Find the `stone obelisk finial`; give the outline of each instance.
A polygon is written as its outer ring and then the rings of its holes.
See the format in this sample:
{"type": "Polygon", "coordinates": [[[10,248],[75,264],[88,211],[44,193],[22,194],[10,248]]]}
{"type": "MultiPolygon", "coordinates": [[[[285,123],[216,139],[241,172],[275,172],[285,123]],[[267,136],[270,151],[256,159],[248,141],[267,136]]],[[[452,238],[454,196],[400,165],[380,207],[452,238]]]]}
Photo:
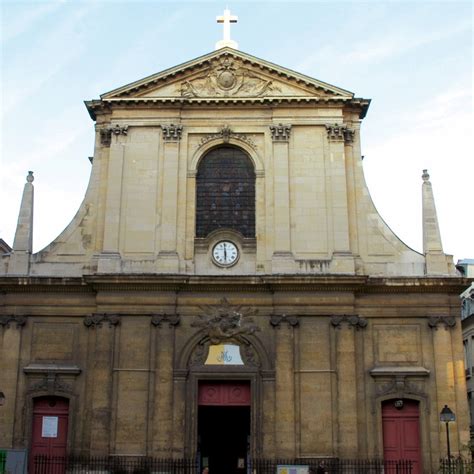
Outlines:
{"type": "Polygon", "coordinates": [[[33,234],[33,215],[34,199],[33,172],[29,171],[26,179],[21,204],[16,231],[12,251],[9,262],[8,270],[8,274],[13,275],[26,275],[29,273],[30,255],[32,254],[33,234]]]}
{"type": "Polygon", "coordinates": [[[447,256],[444,254],[439,227],[438,219],[436,209],[431,182],[429,181],[430,176],[425,168],[422,175],[423,182],[422,187],[422,211],[423,233],[423,250],[426,260],[426,273],[429,275],[444,275],[449,273],[447,256]]]}
{"type": "Polygon", "coordinates": [[[230,10],[226,8],[224,12],[223,16],[217,16],[216,19],[217,23],[223,23],[223,39],[217,42],[215,46],[215,50],[226,47],[230,47],[238,50],[238,43],[230,38],[230,24],[238,22],[238,17],[231,15],[230,10]]]}
{"type": "Polygon", "coordinates": [[[437,252],[443,252],[443,250],[436,209],[431,182],[429,180],[430,176],[425,168],[422,177],[423,181],[422,190],[423,216],[423,252],[425,253],[434,251],[437,252]]]}

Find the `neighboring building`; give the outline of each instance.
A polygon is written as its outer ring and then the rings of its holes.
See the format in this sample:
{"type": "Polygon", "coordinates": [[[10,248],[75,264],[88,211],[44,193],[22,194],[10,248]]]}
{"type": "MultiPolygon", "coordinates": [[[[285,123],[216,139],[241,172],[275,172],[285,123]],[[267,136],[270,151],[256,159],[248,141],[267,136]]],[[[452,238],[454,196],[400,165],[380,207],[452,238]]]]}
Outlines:
{"type": "Polygon", "coordinates": [[[12,250],[10,246],[2,239],[0,237],[0,254],[7,254],[11,252],[12,250]]]}
{"type": "Polygon", "coordinates": [[[461,274],[466,277],[470,278],[474,278],[474,259],[461,259],[463,260],[458,260],[456,267],[461,274]]]}
{"type": "MultiPolygon", "coordinates": [[[[467,384],[467,391],[470,415],[471,444],[474,448],[474,357],[474,283],[470,283],[472,285],[461,294],[462,306],[461,316],[462,322],[463,343],[465,359],[465,369],[467,384]]],[[[470,278],[474,278],[474,259],[464,259],[458,261],[456,268],[464,275],[470,278]]]]}
{"type": "Polygon", "coordinates": [[[456,413],[458,422],[451,426],[451,449],[456,455],[469,438],[459,296],[469,280],[458,275],[450,257],[443,253],[431,185],[426,170],[422,177],[424,253],[415,252],[399,240],[377,213],[366,186],[362,170],[360,126],[371,102],[347,91],[225,46],[214,52],[107,93],[85,104],[97,126],[91,180],[79,211],[61,235],[42,251],[32,255],[33,175],[28,174],[12,253],[0,259],[0,383],[7,402],[0,412],[0,447],[29,448],[32,454],[134,455],[178,458],[196,456],[214,472],[244,472],[253,458],[313,458],[317,457],[413,459],[416,473],[436,471],[439,458],[446,455],[446,437],[438,415],[445,403],[456,413]]]}

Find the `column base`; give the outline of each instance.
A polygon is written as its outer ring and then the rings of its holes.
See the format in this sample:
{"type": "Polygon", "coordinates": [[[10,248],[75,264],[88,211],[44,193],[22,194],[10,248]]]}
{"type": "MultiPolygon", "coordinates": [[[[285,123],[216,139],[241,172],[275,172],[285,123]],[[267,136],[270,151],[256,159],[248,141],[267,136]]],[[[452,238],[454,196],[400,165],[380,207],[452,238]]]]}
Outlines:
{"type": "Polygon", "coordinates": [[[351,274],[355,274],[355,262],[352,253],[348,252],[334,252],[332,258],[330,266],[330,273],[351,274]]]}
{"type": "Polygon", "coordinates": [[[122,262],[121,255],[117,252],[103,252],[98,256],[97,273],[120,273],[122,269],[122,262]]]}
{"type": "Polygon", "coordinates": [[[179,273],[179,254],[175,251],[160,251],[158,255],[158,269],[160,273],[179,273]]]}
{"type": "Polygon", "coordinates": [[[10,256],[8,266],[8,270],[7,275],[16,275],[21,276],[29,274],[30,262],[30,257],[31,253],[24,251],[17,251],[19,250],[11,252],[13,253],[10,256]]]}
{"type": "Polygon", "coordinates": [[[273,253],[272,258],[272,273],[296,273],[296,264],[294,256],[292,252],[282,251],[278,251],[273,253]]]}

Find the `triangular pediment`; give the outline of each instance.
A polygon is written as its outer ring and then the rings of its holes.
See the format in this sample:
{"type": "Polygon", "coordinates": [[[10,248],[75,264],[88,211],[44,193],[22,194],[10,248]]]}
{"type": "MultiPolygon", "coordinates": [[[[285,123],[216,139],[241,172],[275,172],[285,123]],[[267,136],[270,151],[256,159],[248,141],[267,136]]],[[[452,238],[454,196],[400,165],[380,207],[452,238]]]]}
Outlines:
{"type": "Polygon", "coordinates": [[[176,100],[229,99],[234,100],[254,98],[290,98],[351,99],[354,95],[350,92],[268,62],[231,48],[223,48],[196,59],[135,82],[102,95],[101,100],[146,99],[176,100]]]}

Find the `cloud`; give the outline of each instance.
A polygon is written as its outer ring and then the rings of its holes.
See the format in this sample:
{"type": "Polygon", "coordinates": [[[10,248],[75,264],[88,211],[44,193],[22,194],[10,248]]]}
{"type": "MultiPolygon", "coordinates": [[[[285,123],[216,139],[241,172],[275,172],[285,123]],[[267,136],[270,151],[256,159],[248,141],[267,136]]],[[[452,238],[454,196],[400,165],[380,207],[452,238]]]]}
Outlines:
{"type": "Polygon", "coordinates": [[[335,61],[344,68],[351,64],[367,64],[388,59],[437,41],[443,41],[454,36],[472,30],[471,20],[463,20],[457,24],[447,26],[442,29],[426,30],[422,33],[418,30],[413,31],[408,29],[404,31],[397,30],[384,32],[381,39],[380,31],[376,31],[371,38],[363,41],[355,42],[350,45],[334,45],[316,48],[316,53],[305,55],[304,59],[295,66],[295,70],[308,71],[326,64],[334,65],[335,61]]]}
{"type": "MultiPolygon", "coordinates": [[[[23,50],[22,54],[16,55],[13,47],[8,53],[8,58],[3,60],[5,71],[3,75],[2,94],[4,103],[2,109],[5,116],[22,102],[26,100],[35,94],[40,93],[45,84],[53,77],[70,64],[75,62],[85,51],[85,42],[86,32],[77,27],[86,16],[90,15],[95,6],[89,4],[78,8],[64,10],[60,21],[56,23],[43,34],[37,34],[35,41],[30,44],[27,51],[23,50]],[[22,74],[17,73],[22,70],[22,74]]],[[[41,10],[42,16],[52,14],[53,8],[41,10]]]]}
{"type": "MultiPolygon", "coordinates": [[[[2,43],[5,43],[15,38],[29,30],[39,21],[52,13],[65,3],[65,0],[59,0],[36,4],[28,1],[28,8],[17,9],[15,13],[8,16],[8,21],[2,21],[2,33],[0,37],[2,43]]],[[[13,3],[12,1],[11,6],[18,7],[18,3],[13,3]]],[[[2,8],[7,9],[8,2],[2,8]]]]}

